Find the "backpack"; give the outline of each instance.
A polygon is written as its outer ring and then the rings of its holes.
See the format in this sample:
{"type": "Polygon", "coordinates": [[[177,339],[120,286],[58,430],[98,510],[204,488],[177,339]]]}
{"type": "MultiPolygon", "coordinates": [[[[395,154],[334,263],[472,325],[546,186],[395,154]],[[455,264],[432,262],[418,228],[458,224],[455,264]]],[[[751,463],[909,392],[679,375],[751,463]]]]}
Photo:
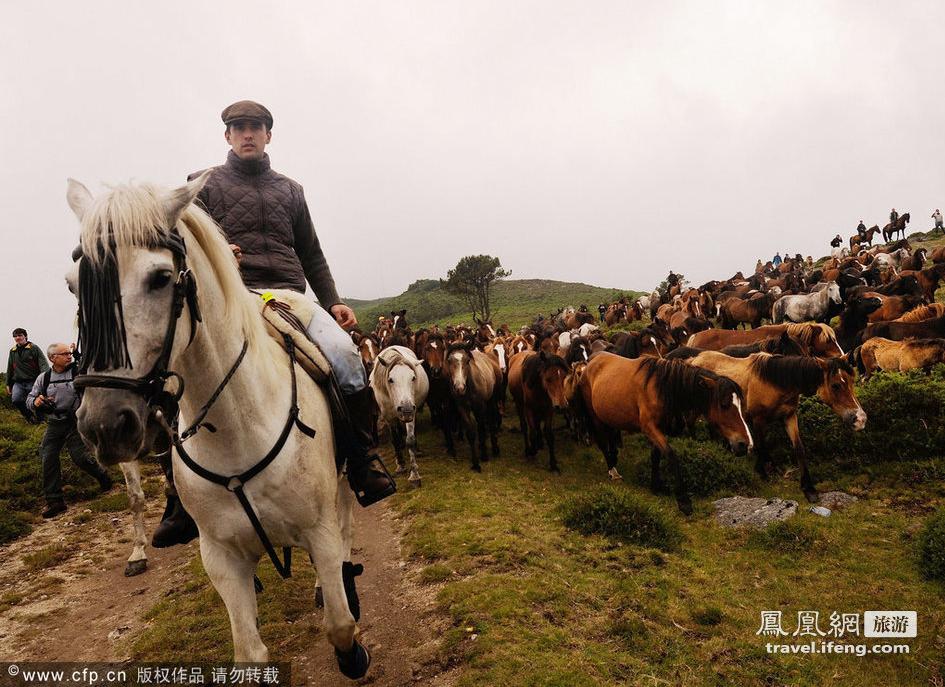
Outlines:
{"type": "MultiPolygon", "coordinates": [[[[58,380],[52,383],[51,378],[52,368],[48,369],[42,374],[41,395],[46,397],[50,384],[64,384],[73,381],[76,373],[76,364],[71,364],[69,370],[71,374],[68,380],[58,380]]],[[[43,419],[55,413],[55,408],[49,409],[44,406],[37,407],[31,408],[38,419],[43,419]]]]}

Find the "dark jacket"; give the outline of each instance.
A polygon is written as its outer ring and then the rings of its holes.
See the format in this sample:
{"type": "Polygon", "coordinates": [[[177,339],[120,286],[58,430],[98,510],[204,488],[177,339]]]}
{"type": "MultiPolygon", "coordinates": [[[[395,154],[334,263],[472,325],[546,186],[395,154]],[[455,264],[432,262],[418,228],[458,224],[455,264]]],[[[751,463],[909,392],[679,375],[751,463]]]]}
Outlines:
{"type": "Polygon", "coordinates": [[[835,248],[840,246],[842,243],[842,239],[839,237],[835,237],[835,238],[831,240],[830,245],[835,248]]]}
{"type": "Polygon", "coordinates": [[[6,375],[6,384],[11,387],[14,383],[19,382],[32,384],[37,376],[49,368],[46,357],[33,342],[28,342],[22,346],[16,345],[10,350],[6,375]]]}
{"type": "MultiPolygon", "coordinates": [[[[306,279],[324,308],[342,302],[337,293],[332,275],[317,238],[301,185],[271,169],[268,154],[260,161],[243,161],[230,150],[225,164],[215,168],[197,198],[210,215],[222,228],[229,242],[238,245],[243,253],[240,268],[245,284],[251,288],[284,288],[304,293],[306,279]]],[[[188,180],[195,178],[199,173],[189,175],[188,180]]]]}

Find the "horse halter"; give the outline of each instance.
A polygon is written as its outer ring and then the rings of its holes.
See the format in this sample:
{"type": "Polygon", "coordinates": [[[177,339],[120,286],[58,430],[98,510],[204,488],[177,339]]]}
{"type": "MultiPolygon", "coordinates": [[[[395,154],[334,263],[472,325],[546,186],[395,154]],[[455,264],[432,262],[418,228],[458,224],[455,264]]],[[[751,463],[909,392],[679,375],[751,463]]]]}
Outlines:
{"type": "MultiPolygon", "coordinates": [[[[102,374],[86,374],[91,361],[84,356],[80,367],[81,373],[76,376],[74,383],[77,389],[94,388],[105,388],[125,390],[143,396],[149,407],[162,410],[168,418],[176,416],[177,403],[184,393],[184,382],[181,376],[168,368],[177,328],[177,324],[186,301],[191,321],[191,326],[188,347],[196,335],[197,323],[201,321],[196,282],[186,262],[186,245],[176,228],[172,228],[157,246],[168,249],[172,252],[176,277],[173,287],[170,316],[161,351],[150,371],[141,377],[133,378],[102,374]],[[177,390],[173,393],[165,390],[166,383],[172,377],[177,379],[177,390]]],[[[90,342],[90,329],[102,324],[94,321],[88,321],[88,316],[80,301],[79,324],[79,344],[90,342]]],[[[82,265],[86,259],[78,248],[73,254],[74,259],[78,254],[80,261],[80,294],[83,274],[88,278],[91,265],[82,265]]],[[[115,284],[113,296],[115,306],[121,316],[121,299],[120,288],[115,284]]],[[[127,355],[123,321],[120,321],[120,335],[122,347],[127,355]]],[[[120,365],[120,360],[110,360],[116,366],[120,365]]]]}

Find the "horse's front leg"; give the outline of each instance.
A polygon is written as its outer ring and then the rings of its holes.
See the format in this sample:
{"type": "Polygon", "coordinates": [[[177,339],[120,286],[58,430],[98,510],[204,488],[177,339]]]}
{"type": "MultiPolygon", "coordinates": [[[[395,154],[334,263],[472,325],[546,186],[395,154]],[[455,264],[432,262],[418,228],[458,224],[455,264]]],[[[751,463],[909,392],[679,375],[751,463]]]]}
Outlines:
{"type": "Polygon", "coordinates": [[[144,495],[141,485],[139,463],[134,461],[120,463],[119,466],[124,476],[129,500],[129,509],[132,513],[133,533],[133,550],[127,562],[124,575],[129,577],[143,573],[147,567],[147,558],[145,547],[147,542],[144,523],[144,495]]]}
{"type": "Polygon", "coordinates": [[[678,507],[686,515],[691,515],[693,511],[691,499],[686,487],[680,463],[677,456],[669,444],[668,439],[653,423],[642,428],[643,432],[649,439],[653,445],[667,461],[674,475],[674,489],[678,507]]]}
{"type": "Polygon", "coordinates": [[[415,488],[421,486],[421,480],[416,459],[416,455],[418,448],[415,430],[415,420],[410,422],[406,423],[406,443],[410,459],[409,467],[410,469],[408,479],[415,488]]]}
{"type": "Polygon", "coordinates": [[[556,460],[554,440],[553,424],[554,411],[552,407],[544,419],[544,429],[545,439],[547,443],[549,454],[549,470],[560,475],[560,469],[556,460]]]}
{"type": "Polygon", "coordinates": [[[475,418],[470,417],[471,410],[461,405],[457,404],[457,409],[462,430],[465,434],[470,447],[471,459],[471,469],[477,472],[481,472],[480,454],[477,452],[475,444],[475,418]]]}
{"type": "Polygon", "coordinates": [[[794,449],[795,456],[801,470],[800,483],[802,491],[809,502],[814,503],[818,502],[820,498],[808,470],[806,451],[800,436],[797,413],[796,412],[785,419],[785,428],[794,449]]]}
{"type": "Polygon", "coordinates": [[[254,573],[258,560],[247,558],[212,540],[207,536],[201,536],[199,541],[203,565],[211,582],[226,606],[230,621],[234,650],[234,662],[266,662],[268,658],[268,651],[261,639],[257,625],[257,616],[258,612],[254,584],[254,573]]]}
{"type": "Polygon", "coordinates": [[[473,414],[475,422],[476,434],[478,439],[479,451],[479,456],[482,461],[487,461],[489,458],[487,454],[486,447],[487,421],[488,406],[486,406],[475,410],[474,409],[473,414]]]}
{"type": "MultiPolygon", "coordinates": [[[[307,548],[317,570],[325,607],[325,622],[328,639],[335,648],[336,659],[342,674],[351,679],[358,679],[364,676],[370,664],[370,656],[364,647],[356,640],[357,626],[350,606],[343,575],[343,564],[352,567],[350,562],[345,560],[350,553],[350,530],[346,544],[343,528],[350,528],[350,514],[341,516],[341,522],[325,519],[312,530],[307,542],[307,548]],[[344,524],[348,516],[348,525],[344,524]]],[[[353,605],[356,597],[353,575],[350,582],[353,605]]],[[[344,485],[339,485],[339,490],[344,489],[344,485]]],[[[349,503],[345,507],[350,511],[349,503]]]]}
{"type": "Polygon", "coordinates": [[[395,450],[396,462],[396,474],[401,475],[406,472],[406,468],[404,464],[403,457],[404,449],[406,444],[403,423],[395,417],[388,420],[388,425],[390,430],[391,440],[395,450]]]}

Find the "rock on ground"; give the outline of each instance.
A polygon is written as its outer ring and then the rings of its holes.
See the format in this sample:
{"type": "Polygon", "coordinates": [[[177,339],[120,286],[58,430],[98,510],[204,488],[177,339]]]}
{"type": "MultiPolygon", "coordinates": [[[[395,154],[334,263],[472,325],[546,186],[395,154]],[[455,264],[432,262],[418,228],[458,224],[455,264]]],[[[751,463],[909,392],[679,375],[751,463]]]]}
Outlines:
{"type": "Polygon", "coordinates": [[[841,491],[831,491],[820,494],[820,499],[817,505],[823,506],[832,510],[839,510],[857,501],[857,497],[841,491]]]}
{"type": "Polygon", "coordinates": [[[762,528],[775,521],[786,520],[795,515],[797,511],[798,503],[792,500],[755,498],[737,496],[717,500],[712,503],[716,510],[715,516],[720,525],[729,527],[746,526],[757,528],[762,528]]]}

